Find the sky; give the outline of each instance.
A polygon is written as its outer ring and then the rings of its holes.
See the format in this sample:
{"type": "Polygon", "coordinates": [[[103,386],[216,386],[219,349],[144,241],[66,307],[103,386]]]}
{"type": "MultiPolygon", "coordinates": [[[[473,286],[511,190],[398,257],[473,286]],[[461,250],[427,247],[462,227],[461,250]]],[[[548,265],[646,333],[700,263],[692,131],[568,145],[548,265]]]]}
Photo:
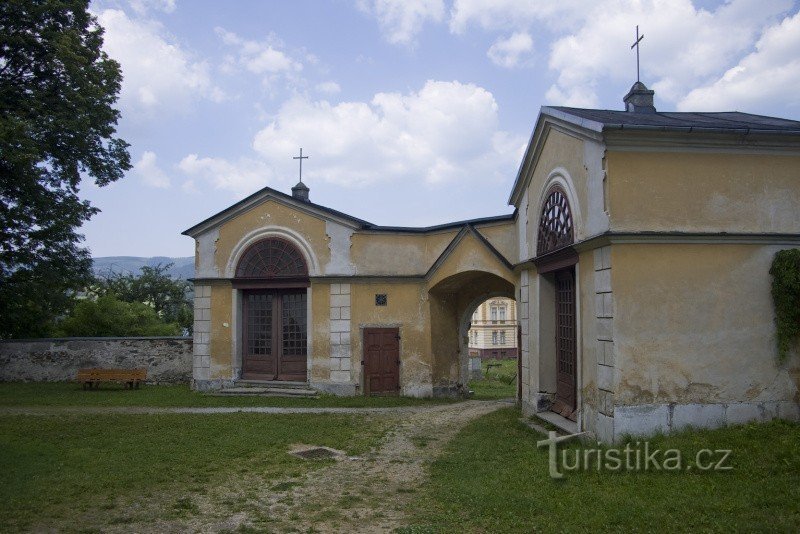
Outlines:
{"type": "Polygon", "coordinates": [[[93,256],[192,256],[194,240],[179,233],[265,186],[288,193],[298,179],[298,162],[292,159],[303,147],[303,177],[313,201],[380,225],[423,226],[513,212],[507,199],[541,105],[553,105],[622,110],[622,98],[636,79],[636,55],[631,49],[638,24],[641,41],[641,80],[654,91],[658,111],[740,111],[800,120],[800,4],[787,0],[692,1],[688,0],[271,0],[96,0],[89,7],[105,30],[104,50],[121,64],[124,78],[118,106],[122,114],[117,133],[129,143],[133,168],[119,181],[102,189],[85,180],[80,195],[102,210],[81,229],[93,256]]]}

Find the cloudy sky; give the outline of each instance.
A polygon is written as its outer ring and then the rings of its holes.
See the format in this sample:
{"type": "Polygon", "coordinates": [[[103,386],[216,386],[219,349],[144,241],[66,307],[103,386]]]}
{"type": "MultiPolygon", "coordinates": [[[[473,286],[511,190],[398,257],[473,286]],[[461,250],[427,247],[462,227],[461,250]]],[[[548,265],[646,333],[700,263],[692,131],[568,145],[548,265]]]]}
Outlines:
{"type": "Polygon", "coordinates": [[[121,64],[125,77],[120,102],[120,135],[130,143],[134,168],[119,182],[103,189],[86,184],[81,194],[103,210],[83,229],[93,255],[192,256],[194,242],[180,232],[266,185],[288,193],[299,177],[295,156],[301,146],[310,159],[304,161],[303,174],[313,201],[379,224],[417,226],[511,212],[506,202],[521,156],[541,105],[622,109],[621,99],[635,80],[635,56],[631,49],[637,23],[644,36],[641,52],[642,81],[656,91],[656,107],[663,111],[743,111],[800,120],[800,5],[788,0],[607,0],[292,0],[97,0],[91,8],[106,31],[105,50],[121,64]]]}

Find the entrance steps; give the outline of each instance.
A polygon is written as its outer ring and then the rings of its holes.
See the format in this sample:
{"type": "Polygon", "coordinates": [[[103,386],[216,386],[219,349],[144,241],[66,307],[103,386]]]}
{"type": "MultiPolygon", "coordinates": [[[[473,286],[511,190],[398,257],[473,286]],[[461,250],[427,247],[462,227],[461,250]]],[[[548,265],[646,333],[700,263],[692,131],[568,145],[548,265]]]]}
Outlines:
{"type": "Polygon", "coordinates": [[[304,382],[274,381],[248,380],[236,380],[233,387],[220,389],[216,394],[222,396],[251,396],[274,397],[311,398],[315,398],[319,396],[317,391],[309,387],[308,383],[304,382]]]}

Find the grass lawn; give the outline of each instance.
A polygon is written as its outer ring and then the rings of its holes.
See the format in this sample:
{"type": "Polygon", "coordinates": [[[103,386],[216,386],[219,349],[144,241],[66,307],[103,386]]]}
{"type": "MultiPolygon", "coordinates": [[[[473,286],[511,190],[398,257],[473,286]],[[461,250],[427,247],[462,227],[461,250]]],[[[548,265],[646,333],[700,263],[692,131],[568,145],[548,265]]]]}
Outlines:
{"type": "Polygon", "coordinates": [[[411,406],[453,402],[448,399],[421,399],[405,397],[338,397],[330,395],[322,395],[317,398],[253,397],[220,397],[192,391],[187,385],[146,385],[138,390],[126,390],[122,385],[104,384],[97,390],[83,390],[78,383],[62,382],[60,383],[0,383],[0,407],[45,406],[140,406],[167,407],[237,407],[260,406],[291,407],[386,407],[411,406]]]}
{"type": "Polygon", "coordinates": [[[496,360],[491,359],[482,361],[483,379],[471,381],[468,386],[474,393],[472,398],[486,400],[512,397],[516,397],[517,393],[516,377],[517,373],[517,360],[496,360]]]}
{"type": "Polygon", "coordinates": [[[224,415],[170,415],[10,416],[0,418],[0,532],[24,530],[104,530],[104,526],[191,514],[195,509],[194,497],[203,494],[211,486],[230,484],[232,475],[255,475],[267,480],[296,477],[325,462],[307,462],[286,454],[289,444],[300,443],[324,445],[360,454],[375,446],[385,431],[384,423],[361,416],[228,414],[224,415]],[[154,501],[159,510],[153,515],[154,501]]]}
{"type": "MultiPolygon", "coordinates": [[[[649,448],[678,449],[691,461],[701,449],[732,449],[729,471],[647,472],[568,472],[561,481],[548,478],[548,451],[536,448],[536,441],[543,438],[518,423],[519,411],[504,409],[476,420],[451,441],[445,452],[432,466],[432,479],[412,508],[413,525],[399,532],[521,532],[544,531],[575,532],[636,532],[659,531],[663,532],[800,531],[800,425],[779,421],[708,431],[689,432],[651,439],[649,448]]],[[[577,445],[564,446],[572,453],[577,445]]]]}

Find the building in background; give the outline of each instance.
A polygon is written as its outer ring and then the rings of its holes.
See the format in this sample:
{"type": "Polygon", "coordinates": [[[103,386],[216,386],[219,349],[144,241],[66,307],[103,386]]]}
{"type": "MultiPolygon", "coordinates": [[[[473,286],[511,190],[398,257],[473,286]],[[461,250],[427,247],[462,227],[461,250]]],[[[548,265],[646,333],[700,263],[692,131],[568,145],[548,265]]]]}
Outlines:
{"type": "Polygon", "coordinates": [[[470,357],[479,357],[483,359],[515,359],[517,355],[517,323],[516,304],[514,300],[502,297],[485,300],[475,311],[471,319],[471,325],[468,333],[470,357]]]}

